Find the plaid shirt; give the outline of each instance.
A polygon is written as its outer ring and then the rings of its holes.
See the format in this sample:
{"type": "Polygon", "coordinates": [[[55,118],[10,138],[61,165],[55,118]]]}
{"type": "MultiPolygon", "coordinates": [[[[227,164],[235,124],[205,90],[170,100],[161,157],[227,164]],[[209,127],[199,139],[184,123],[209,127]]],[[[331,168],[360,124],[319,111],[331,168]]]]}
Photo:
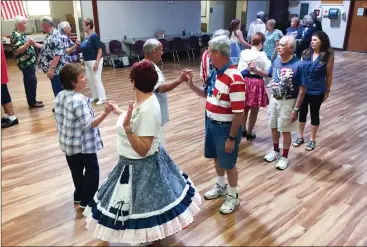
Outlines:
{"type": "Polygon", "coordinates": [[[103,148],[103,143],[101,138],[99,128],[91,128],[91,123],[94,117],[94,111],[91,106],[90,100],[82,94],[71,90],[62,90],[57,96],[55,100],[55,116],[60,146],[64,153],[69,156],[80,153],[95,153],[103,148]]]}
{"type": "MultiPolygon", "coordinates": [[[[65,63],[77,63],[79,58],[79,55],[78,50],[76,50],[70,55],[68,55],[65,51],[65,63]]],[[[61,36],[62,40],[64,44],[65,49],[71,48],[75,45],[73,41],[67,36],[64,34],[62,35],[61,36]]]]}

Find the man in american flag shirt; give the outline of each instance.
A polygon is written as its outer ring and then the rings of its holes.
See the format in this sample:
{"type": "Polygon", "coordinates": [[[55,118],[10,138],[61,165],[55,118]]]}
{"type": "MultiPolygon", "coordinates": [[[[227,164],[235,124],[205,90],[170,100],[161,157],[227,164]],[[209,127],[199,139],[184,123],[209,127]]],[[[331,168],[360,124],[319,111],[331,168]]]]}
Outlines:
{"type": "MultiPolygon", "coordinates": [[[[233,65],[230,60],[230,39],[226,36],[218,36],[209,42],[208,54],[211,61],[216,70],[215,78],[209,80],[215,82],[209,87],[204,88],[196,86],[192,82],[192,77],[187,83],[190,88],[200,96],[207,98],[206,107],[207,120],[206,124],[205,145],[205,158],[214,158],[215,167],[217,174],[217,182],[215,186],[204,194],[204,198],[208,200],[214,199],[223,196],[227,196],[219,211],[224,214],[229,214],[233,212],[240,202],[237,191],[238,172],[236,166],[239,145],[241,138],[241,119],[244,111],[245,95],[245,85],[241,73],[237,70],[237,66],[233,65]],[[225,184],[225,174],[227,174],[229,186],[225,184]]],[[[212,77],[213,73],[209,75],[212,77]]]]}

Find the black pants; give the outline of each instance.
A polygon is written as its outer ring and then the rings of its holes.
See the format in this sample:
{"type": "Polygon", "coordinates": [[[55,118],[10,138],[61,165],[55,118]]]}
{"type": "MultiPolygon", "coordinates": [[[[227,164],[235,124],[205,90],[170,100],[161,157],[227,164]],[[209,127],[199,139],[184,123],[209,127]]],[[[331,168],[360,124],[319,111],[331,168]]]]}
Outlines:
{"type": "Polygon", "coordinates": [[[321,105],[323,101],[324,97],[324,94],[318,95],[308,95],[306,94],[300,109],[299,120],[299,122],[306,122],[307,118],[308,110],[308,106],[310,105],[311,120],[311,124],[315,126],[319,126],[320,122],[319,114],[321,105]]]}
{"type": "Polygon", "coordinates": [[[81,153],[70,156],[65,156],[72,174],[73,181],[75,186],[75,195],[81,199],[81,205],[86,206],[92,200],[95,193],[97,192],[99,184],[99,167],[98,163],[97,154],[84,154],[81,153]],[[85,168],[85,173],[83,172],[85,168]]]}
{"type": "Polygon", "coordinates": [[[36,102],[37,79],[36,74],[35,68],[34,66],[30,66],[22,69],[21,70],[23,73],[23,77],[24,85],[27,101],[29,106],[33,106],[36,102]]]}

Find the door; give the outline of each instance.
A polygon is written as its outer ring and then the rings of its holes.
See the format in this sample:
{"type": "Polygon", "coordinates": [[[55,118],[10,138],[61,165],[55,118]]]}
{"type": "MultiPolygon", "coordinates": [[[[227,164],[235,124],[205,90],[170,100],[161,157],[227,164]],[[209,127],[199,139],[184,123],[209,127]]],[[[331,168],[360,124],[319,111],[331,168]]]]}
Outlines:
{"type": "Polygon", "coordinates": [[[352,10],[351,15],[349,18],[349,31],[347,34],[348,36],[346,49],[347,51],[360,52],[367,52],[366,32],[367,28],[367,16],[361,16],[358,14],[358,10],[362,8],[367,8],[367,1],[365,0],[357,0],[359,1],[355,1],[351,2],[351,8],[353,8],[353,12],[352,10]]]}
{"type": "Polygon", "coordinates": [[[212,33],[219,29],[227,29],[227,26],[225,26],[225,2],[223,1],[212,1],[210,2],[209,21],[208,28],[209,28],[208,32],[211,33],[212,33]]]}

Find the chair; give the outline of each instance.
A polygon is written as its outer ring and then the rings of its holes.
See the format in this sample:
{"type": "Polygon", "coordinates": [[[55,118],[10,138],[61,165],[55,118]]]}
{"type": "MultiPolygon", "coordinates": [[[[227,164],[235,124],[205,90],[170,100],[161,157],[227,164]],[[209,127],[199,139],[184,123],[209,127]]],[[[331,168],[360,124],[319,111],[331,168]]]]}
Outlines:
{"type": "Polygon", "coordinates": [[[111,54],[107,52],[106,47],[106,45],[105,44],[101,42],[102,53],[103,59],[103,64],[106,66],[113,66],[113,59],[111,59],[111,54]]]}
{"type": "Polygon", "coordinates": [[[134,54],[135,58],[137,55],[138,61],[140,61],[140,57],[144,57],[143,47],[145,42],[146,41],[141,40],[137,40],[134,45],[134,54]]]}
{"type": "MultiPolygon", "coordinates": [[[[170,48],[169,44],[167,40],[163,38],[159,39],[159,40],[162,45],[163,49],[163,53],[171,52],[172,50],[170,48]]],[[[163,60],[161,59],[162,67],[163,65],[163,60]]]]}
{"type": "Polygon", "coordinates": [[[210,36],[206,34],[205,34],[201,36],[201,47],[205,48],[206,50],[208,46],[208,42],[210,41],[210,36]]]}
{"type": "Polygon", "coordinates": [[[176,64],[175,53],[177,57],[177,61],[180,62],[179,60],[178,51],[182,51],[185,50],[184,43],[184,41],[179,37],[174,37],[172,41],[172,52],[174,60],[174,61],[176,64]]]}
{"type": "Polygon", "coordinates": [[[191,36],[190,38],[189,36],[188,43],[188,48],[187,50],[189,58],[190,59],[189,51],[190,49],[193,57],[193,60],[195,60],[194,52],[193,51],[194,49],[198,49],[200,48],[199,39],[197,36],[191,36]]]}
{"type": "Polygon", "coordinates": [[[109,48],[111,56],[117,56],[121,62],[121,58],[125,56],[124,55],[128,54],[124,51],[123,51],[121,42],[117,40],[111,40],[109,43],[109,48]]]}

